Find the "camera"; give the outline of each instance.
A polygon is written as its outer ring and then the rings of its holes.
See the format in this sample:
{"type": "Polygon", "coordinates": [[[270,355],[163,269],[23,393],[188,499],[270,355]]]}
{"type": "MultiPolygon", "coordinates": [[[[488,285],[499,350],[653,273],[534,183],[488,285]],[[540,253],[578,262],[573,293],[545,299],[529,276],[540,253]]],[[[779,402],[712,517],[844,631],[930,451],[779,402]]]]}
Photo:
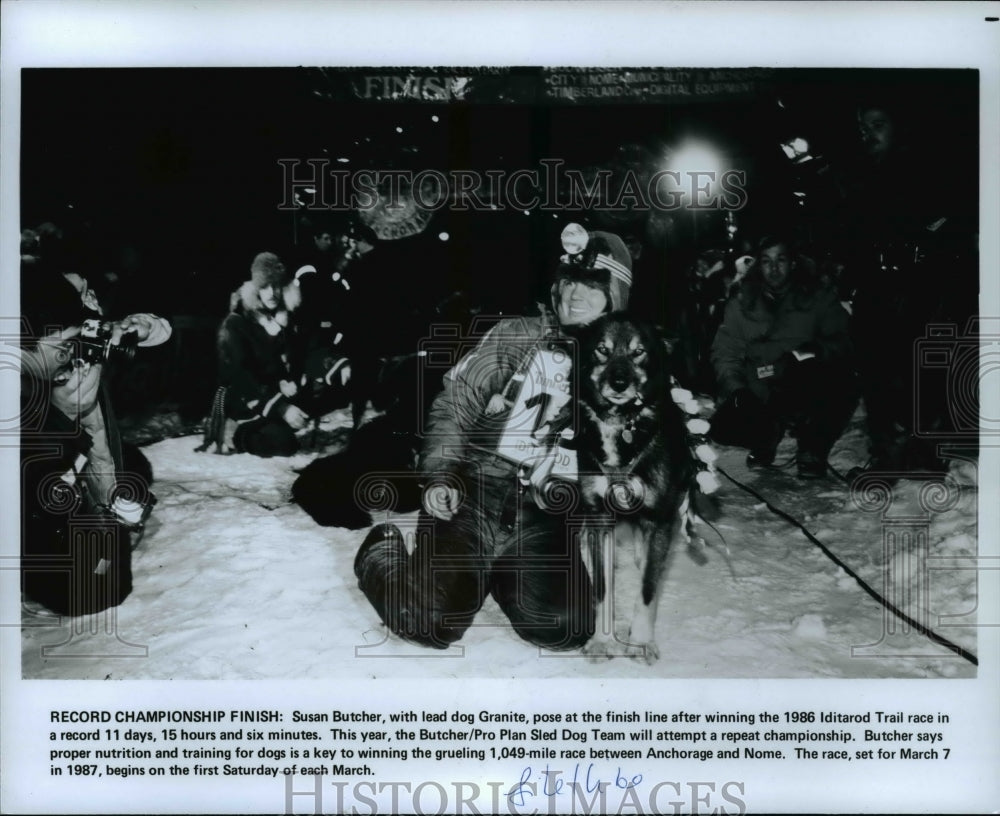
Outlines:
{"type": "Polygon", "coordinates": [[[114,360],[129,361],[134,357],[138,342],[138,334],[134,331],[123,333],[117,343],[112,342],[114,324],[89,318],[83,322],[81,332],[78,339],[77,359],[84,363],[96,364],[114,360]]]}

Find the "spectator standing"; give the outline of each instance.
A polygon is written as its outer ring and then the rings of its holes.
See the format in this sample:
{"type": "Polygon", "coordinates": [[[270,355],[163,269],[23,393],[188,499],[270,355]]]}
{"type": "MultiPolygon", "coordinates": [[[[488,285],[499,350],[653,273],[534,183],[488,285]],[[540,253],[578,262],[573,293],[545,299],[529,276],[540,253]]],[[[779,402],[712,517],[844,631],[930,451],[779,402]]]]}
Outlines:
{"type": "Polygon", "coordinates": [[[943,468],[928,433],[949,430],[947,394],[939,390],[917,393],[915,373],[919,362],[914,352],[932,324],[958,324],[959,331],[976,311],[978,290],[974,229],[968,228],[959,212],[971,196],[941,190],[928,194],[919,161],[911,149],[910,133],[900,113],[886,102],[874,101],[858,106],[857,121],[861,154],[848,177],[845,216],[853,252],[846,253],[848,281],[853,311],[852,331],[869,440],[870,468],[892,479],[910,472],[943,468]],[[916,435],[915,415],[919,410],[924,437],[916,435]]]}

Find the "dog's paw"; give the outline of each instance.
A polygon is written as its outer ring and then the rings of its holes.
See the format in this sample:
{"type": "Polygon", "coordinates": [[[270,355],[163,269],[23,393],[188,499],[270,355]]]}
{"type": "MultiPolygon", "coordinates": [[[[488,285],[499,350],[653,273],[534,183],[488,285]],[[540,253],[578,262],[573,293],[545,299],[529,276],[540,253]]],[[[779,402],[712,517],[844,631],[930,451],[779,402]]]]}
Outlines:
{"type": "Polygon", "coordinates": [[[582,648],[582,653],[590,663],[595,663],[603,662],[616,656],[615,641],[609,637],[600,637],[594,636],[582,648]]]}
{"type": "Polygon", "coordinates": [[[647,642],[645,643],[632,643],[627,646],[626,651],[627,656],[639,662],[643,662],[647,665],[652,665],[658,661],[660,657],[659,648],[654,642],[647,642]]]}

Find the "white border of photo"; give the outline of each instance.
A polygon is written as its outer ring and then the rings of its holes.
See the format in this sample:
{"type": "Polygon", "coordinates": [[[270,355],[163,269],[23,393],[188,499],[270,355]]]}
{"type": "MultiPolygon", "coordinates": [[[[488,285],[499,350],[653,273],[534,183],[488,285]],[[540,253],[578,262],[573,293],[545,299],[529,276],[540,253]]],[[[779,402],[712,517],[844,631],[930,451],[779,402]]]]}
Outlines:
{"type": "MultiPolygon", "coordinates": [[[[981,314],[999,316],[1000,202],[996,145],[1000,144],[1000,25],[983,18],[1000,15],[999,3],[922,3],[534,2],[283,2],[207,0],[189,3],[136,0],[85,2],[4,2],[0,50],[3,102],[0,219],[0,316],[18,315],[15,248],[19,242],[19,69],[26,67],[198,67],[407,65],[785,67],[974,67],[981,71],[981,314]]],[[[818,710],[838,701],[857,710],[933,710],[949,714],[954,757],[948,764],[898,763],[854,768],[830,761],[740,763],[736,772],[746,788],[732,799],[682,806],[738,813],[737,797],[753,812],[995,812],[1000,803],[1000,699],[997,695],[1000,624],[996,571],[981,578],[980,628],[978,677],[974,680],[780,680],[583,682],[579,681],[503,681],[412,683],[385,680],[337,685],[325,682],[106,683],[20,680],[20,613],[15,570],[3,569],[0,607],[2,811],[26,813],[279,812],[285,801],[272,780],[267,788],[240,778],[177,782],[176,778],[112,786],[81,781],[71,796],[49,794],[46,714],[52,707],[182,709],[378,710],[536,710],[574,708],[583,711],[621,708],[623,698],[641,710],[643,700],[669,701],[673,710],[818,710]]],[[[998,534],[998,456],[985,438],[980,461],[980,554],[997,558],[998,534]]],[[[686,782],[715,781],[717,793],[734,772],[706,763],[670,763],[670,779],[686,782]]],[[[17,449],[0,446],[3,506],[17,507],[17,449]]],[[[445,780],[440,763],[407,763],[409,782],[445,780]]],[[[0,514],[5,556],[19,537],[17,513],[0,514]]],[[[4,372],[0,417],[17,416],[17,393],[4,372]]],[[[983,414],[1000,404],[995,378],[983,381],[983,414]]],[[[944,168],[929,159],[926,169],[929,187],[944,168]]],[[[295,812],[312,812],[312,800],[298,799],[295,812]]]]}

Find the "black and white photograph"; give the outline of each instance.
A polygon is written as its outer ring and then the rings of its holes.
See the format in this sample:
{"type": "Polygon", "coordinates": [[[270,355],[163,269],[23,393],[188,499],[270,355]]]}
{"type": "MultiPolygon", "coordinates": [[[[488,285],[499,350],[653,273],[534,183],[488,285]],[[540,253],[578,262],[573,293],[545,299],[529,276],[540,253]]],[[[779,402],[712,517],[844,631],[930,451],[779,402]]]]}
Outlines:
{"type": "Polygon", "coordinates": [[[997,557],[995,410],[998,89],[997,4],[834,4],[822,14],[785,3],[385,3],[395,19],[349,4],[217,4],[5,3],[3,27],[23,33],[3,64],[3,453],[2,616],[4,812],[865,812],[989,812],[997,807],[997,557]]]}

